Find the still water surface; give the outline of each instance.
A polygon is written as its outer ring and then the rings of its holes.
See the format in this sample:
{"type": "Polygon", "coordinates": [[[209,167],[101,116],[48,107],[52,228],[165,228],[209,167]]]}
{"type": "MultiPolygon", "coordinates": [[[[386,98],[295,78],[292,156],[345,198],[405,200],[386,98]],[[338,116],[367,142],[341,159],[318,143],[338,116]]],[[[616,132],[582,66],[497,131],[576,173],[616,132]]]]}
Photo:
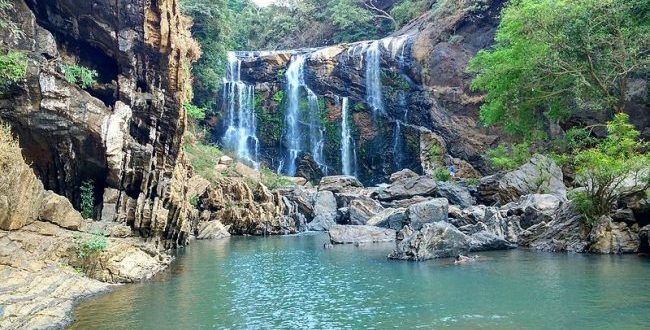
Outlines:
{"type": "Polygon", "coordinates": [[[650,329],[650,260],[634,256],[596,256],[543,253],[522,250],[482,253],[479,262],[457,266],[448,261],[406,262],[385,259],[393,245],[337,246],[328,250],[321,248],[328,237],[322,233],[279,237],[237,237],[214,241],[196,241],[181,253],[169,270],[147,282],[120,287],[109,294],[80,304],[75,313],[72,329],[225,329],[331,328],[470,329],[650,329]]]}

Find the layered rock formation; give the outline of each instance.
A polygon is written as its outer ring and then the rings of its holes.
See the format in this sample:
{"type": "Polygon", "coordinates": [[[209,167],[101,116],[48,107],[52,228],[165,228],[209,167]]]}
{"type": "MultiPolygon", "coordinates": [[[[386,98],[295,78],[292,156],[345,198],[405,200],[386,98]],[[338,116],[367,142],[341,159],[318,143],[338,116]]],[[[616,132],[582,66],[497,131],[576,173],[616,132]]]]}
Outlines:
{"type": "Polygon", "coordinates": [[[94,184],[95,218],[127,224],[141,235],[168,247],[186,243],[190,229],[186,218],[187,206],[184,186],[188,173],[180,146],[185,126],[185,114],[181,104],[187,98],[188,68],[198,51],[188,32],[189,21],[180,14],[177,1],[171,0],[149,2],[79,1],[74,0],[52,1],[27,0],[14,2],[12,18],[24,32],[24,36],[16,36],[4,31],[0,32],[2,43],[14,49],[25,52],[29,58],[27,75],[22,81],[9,87],[0,97],[0,119],[10,123],[19,138],[24,155],[45,187],[68,198],[76,208],[80,206],[80,184],[91,179],[94,184]],[[85,89],[67,81],[63,74],[66,65],[79,64],[98,71],[97,82],[85,89]]]}

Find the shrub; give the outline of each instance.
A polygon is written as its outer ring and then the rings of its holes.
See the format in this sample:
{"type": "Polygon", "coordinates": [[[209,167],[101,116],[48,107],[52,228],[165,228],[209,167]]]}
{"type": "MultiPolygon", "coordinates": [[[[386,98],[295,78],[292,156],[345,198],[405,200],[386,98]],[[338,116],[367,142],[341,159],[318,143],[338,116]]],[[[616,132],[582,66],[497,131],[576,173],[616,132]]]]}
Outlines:
{"type": "Polygon", "coordinates": [[[508,147],[502,144],[486,152],[486,156],[494,167],[504,170],[514,170],[527,162],[531,157],[530,148],[530,144],[526,142],[522,143],[514,144],[508,147]]]}
{"type": "Polygon", "coordinates": [[[196,208],[197,206],[198,208],[199,202],[200,200],[198,195],[193,195],[190,199],[189,201],[192,206],[196,208]]]}
{"type": "Polygon", "coordinates": [[[78,84],[82,88],[86,88],[97,82],[96,79],[98,74],[95,70],[76,64],[70,65],[63,65],[63,71],[65,78],[69,83],[78,84]]]}
{"type": "Polygon", "coordinates": [[[84,218],[92,218],[94,214],[94,205],[95,207],[94,198],[94,184],[93,180],[87,180],[82,182],[80,189],[80,198],[81,200],[80,205],[81,213],[84,218]]]}
{"type": "Polygon", "coordinates": [[[214,168],[220,158],[223,154],[223,152],[215,146],[201,143],[186,143],[184,146],[184,150],[192,166],[195,173],[208,180],[214,183],[216,178],[214,168]]]}
{"type": "Polygon", "coordinates": [[[467,185],[467,186],[472,187],[478,187],[480,183],[479,179],[477,178],[469,178],[465,181],[467,185]]]}
{"type": "Polygon", "coordinates": [[[451,180],[451,175],[449,171],[445,168],[443,167],[439,167],[441,168],[436,169],[434,173],[434,176],[437,181],[446,181],[444,182],[451,180]]]}
{"type": "Polygon", "coordinates": [[[586,217],[592,221],[600,216],[609,214],[617,201],[622,197],[650,190],[650,152],[648,152],[649,144],[639,139],[639,132],[631,125],[627,114],[621,113],[616,115],[607,125],[608,135],[594,147],[576,152],[574,160],[577,177],[577,181],[585,186],[586,191],[573,194],[573,200],[576,206],[586,217]]]}
{"type": "Polygon", "coordinates": [[[262,183],[267,187],[272,190],[279,188],[290,186],[294,184],[290,179],[284,176],[280,175],[265,167],[262,167],[260,171],[262,183]]]}
{"type": "Polygon", "coordinates": [[[198,121],[204,119],[206,114],[206,109],[195,105],[191,103],[187,102],[183,104],[184,109],[185,109],[187,114],[190,119],[198,121]]]}
{"type": "Polygon", "coordinates": [[[440,146],[436,143],[432,143],[429,147],[428,151],[429,161],[434,162],[436,161],[440,161],[442,156],[442,151],[440,146]]]}
{"type": "Polygon", "coordinates": [[[82,270],[87,273],[91,272],[94,267],[96,259],[102,252],[107,250],[108,246],[108,241],[101,233],[97,232],[92,234],[88,239],[80,236],[75,236],[74,241],[74,245],[75,251],[81,263],[82,270]]]}
{"type": "Polygon", "coordinates": [[[6,54],[0,55],[0,89],[5,87],[11,84],[16,82],[25,76],[27,68],[27,58],[25,54],[20,52],[10,51],[6,54]]]}

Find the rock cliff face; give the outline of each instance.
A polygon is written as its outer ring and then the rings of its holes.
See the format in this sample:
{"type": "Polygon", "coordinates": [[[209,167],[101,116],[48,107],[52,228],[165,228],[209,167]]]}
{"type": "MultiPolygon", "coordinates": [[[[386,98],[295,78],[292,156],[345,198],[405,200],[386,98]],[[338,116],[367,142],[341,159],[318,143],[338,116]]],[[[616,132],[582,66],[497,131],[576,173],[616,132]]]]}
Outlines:
{"type": "Polygon", "coordinates": [[[265,52],[238,52],[231,55],[228,80],[233,84],[226,84],[223,96],[222,120],[216,124],[215,137],[227,147],[285,173],[307,177],[317,182],[320,176],[336,174],[356,175],[364,184],[374,184],[387,181],[389,174],[404,168],[430,173],[445,163],[457,162],[465,176],[477,176],[476,169],[483,172],[490,170],[480,155],[497,138],[477,125],[477,110],[482,98],[469,90],[470,75],[465,72],[468,61],[477,51],[490,45],[498,22],[497,16],[504,2],[495,0],[475,9],[460,8],[447,17],[432,15],[385,39],[337,45],[323,48],[265,52]],[[306,173],[300,168],[320,168],[320,173],[306,173]],[[246,132],[241,139],[233,139],[232,132],[246,132]],[[302,166],[307,161],[319,166],[302,166]],[[346,169],[346,156],[351,165],[346,169]]]}
{"type": "Polygon", "coordinates": [[[45,187],[67,197],[78,208],[80,204],[80,184],[88,180],[94,181],[95,218],[127,224],[142,236],[161,243],[166,248],[187,242],[190,227],[186,217],[188,207],[185,184],[188,172],[181,145],[186,119],[181,104],[188,96],[184,86],[188,84],[190,62],[198,56],[198,50],[188,32],[189,20],[181,15],[176,0],[138,1],[23,0],[14,2],[12,17],[25,34],[18,38],[5,31],[0,32],[0,39],[5,46],[28,53],[28,72],[25,78],[0,95],[0,119],[9,122],[19,138],[23,154],[45,187]],[[97,83],[84,89],[67,81],[63,76],[64,65],[77,63],[98,71],[97,83]]]}

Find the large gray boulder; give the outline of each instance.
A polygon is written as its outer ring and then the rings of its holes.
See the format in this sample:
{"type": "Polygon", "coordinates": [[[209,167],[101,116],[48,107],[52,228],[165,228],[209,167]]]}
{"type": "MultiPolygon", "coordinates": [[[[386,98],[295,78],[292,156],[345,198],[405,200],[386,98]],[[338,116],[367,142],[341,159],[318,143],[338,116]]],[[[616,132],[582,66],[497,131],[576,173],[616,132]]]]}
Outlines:
{"type": "Polygon", "coordinates": [[[470,193],[469,189],[464,186],[454,182],[437,182],[437,189],[436,196],[444,198],[448,200],[450,204],[457,205],[463,208],[467,208],[477,203],[470,193]]]}
{"type": "Polygon", "coordinates": [[[503,250],[509,249],[513,249],[518,246],[488,231],[484,230],[479,232],[475,233],[470,236],[470,251],[476,252],[480,251],[503,250]]]}
{"type": "Polygon", "coordinates": [[[407,212],[408,221],[412,229],[419,230],[423,224],[441,221],[447,221],[448,217],[448,212],[449,202],[444,198],[435,198],[430,200],[409,206],[407,212]]]}
{"type": "Polygon", "coordinates": [[[571,203],[562,203],[553,215],[552,219],[547,222],[540,222],[528,228],[520,233],[518,240],[518,245],[532,248],[538,250],[556,252],[564,251],[582,253],[587,251],[589,244],[589,231],[583,223],[583,217],[577,213],[571,203]]]}
{"type": "Polygon", "coordinates": [[[416,177],[420,176],[418,174],[411,170],[406,168],[394,173],[390,175],[389,182],[393,183],[400,180],[408,178],[416,177]]]}
{"type": "Polygon", "coordinates": [[[395,209],[393,208],[387,208],[372,217],[367,221],[367,225],[369,225],[387,228],[398,230],[402,229],[407,220],[406,209],[402,208],[395,209]]]}
{"type": "Polygon", "coordinates": [[[395,241],[396,235],[396,231],[391,229],[381,228],[373,226],[361,225],[332,225],[329,230],[329,235],[330,239],[333,244],[349,244],[366,243],[389,242],[395,241]]]}
{"type": "Polygon", "coordinates": [[[478,187],[479,201],[484,204],[490,204],[497,203],[502,205],[507,203],[516,201],[523,195],[539,193],[546,193],[554,195],[562,200],[566,200],[566,188],[563,182],[563,176],[562,171],[550,158],[537,154],[531,158],[529,162],[523,165],[515,171],[497,174],[482,178],[478,187]]]}
{"type": "Polygon", "coordinates": [[[314,231],[326,231],[333,225],[336,223],[337,213],[338,210],[336,200],[333,193],[330,191],[324,190],[326,191],[320,191],[316,194],[314,202],[314,217],[312,221],[307,224],[307,229],[314,231]]]}
{"type": "Polygon", "coordinates": [[[326,176],[321,179],[319,184],[318,189],[322,191],[324,190],[331,191],[337,193],[345,191],[346,189],[355,188],[362,188],[363,186],[359,181],[359,180],[352,176],[340,175],[335,176],[326,176]]]}
{"type": "Polygon", "coordinates": [[[379,192],[377,196],[379,200],[388,201],[399,199],[407,199],[416,196],[432,196],[435,194],[437,187],[436,183],[432,178],[424,176],[417,177],[409,177],[401,179],[393,183],[388,187],[379,192]]]}
{"type": "Polygon", "coordinates": [[[231,236],[228,231],[228,227],[223,225],[220,221],[216,220],[212,221],[203,221],[198,224],[196,239],[218,239],[227,237],[231,236]]]}
{"type": "Polygon", "coordinates": [[[348,208],[349,219],[349,223],[353,225],[365,225],[369,219],[384,210],[380,203],[375,200],[367,197],[364,197],[355,199],[351,202],[348,208]]]}
{"type": "Polygon", "coordinates": [[[390,259],[413,260],[425,260],[435,258],[445,258],[468,253],[470,249],[470,237],[464,234],[451,224],[443,221],[424,224],[421,230],[415,232],[398,243],[396,249],[388,256],[390,259]]]}

